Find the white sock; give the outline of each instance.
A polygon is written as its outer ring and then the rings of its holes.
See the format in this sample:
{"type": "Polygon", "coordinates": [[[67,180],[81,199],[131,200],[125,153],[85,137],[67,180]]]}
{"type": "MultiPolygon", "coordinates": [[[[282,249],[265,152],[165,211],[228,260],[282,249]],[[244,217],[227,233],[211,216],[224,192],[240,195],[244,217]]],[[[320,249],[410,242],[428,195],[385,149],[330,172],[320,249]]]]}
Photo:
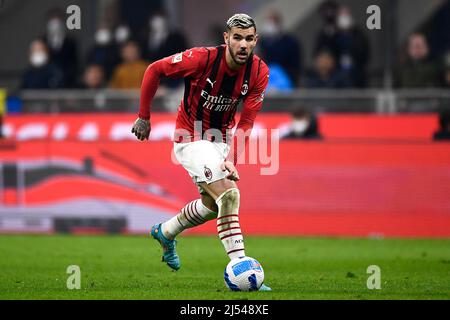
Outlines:
{"type": "Polygon", "coordinates": [[[210,210],[202,203],[201,198],[193,201],[188,204],[182,209],[178,215],[163,223],[162,226],[162,231],[165,237],[170,240],[174,239],[174,238],[184,230],[198,226],[204,223],[217,217],[217,213],[210,210]]]}
{"type": "Polygon", "coordinates": [[[233,189],[228,190],[224,193],[216,200],[219,210],[217,221],[217,228],[219,236],[230,259],[232,259],[245,256],[244,242],[239,222],[239,214],[240,194],[238,189],[233,188],[233,189]]]}

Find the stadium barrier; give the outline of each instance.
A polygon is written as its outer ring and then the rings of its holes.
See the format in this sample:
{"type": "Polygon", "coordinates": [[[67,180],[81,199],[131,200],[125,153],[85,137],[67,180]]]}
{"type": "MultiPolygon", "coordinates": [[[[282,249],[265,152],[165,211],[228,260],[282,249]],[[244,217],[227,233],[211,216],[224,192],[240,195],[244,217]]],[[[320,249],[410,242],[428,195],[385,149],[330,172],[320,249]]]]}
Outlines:
{"type": "MultiPolygon", "coordinates": [[[[308,109],[317,112],[370,112],[375,113],[422,112],[435,112],[446,109],[450,109],[450,91],[443,89],[398,89],[394,90],[376,89],[299,89],[286,92],[280,91],[269,91],[266,96],[262,112],[292,112],[298,109],[308,109]]],[[[18,109],[25,113],[100,112],[129,112],[136,113],[139,105],[140,90],[107,90],[25,90],[20,92],[18,109]]],[[[174,90],[164,91],[158,91],[153,103],[152,110],[160,112],[175,112],[183,96],[183,87],[174,90]]]]}

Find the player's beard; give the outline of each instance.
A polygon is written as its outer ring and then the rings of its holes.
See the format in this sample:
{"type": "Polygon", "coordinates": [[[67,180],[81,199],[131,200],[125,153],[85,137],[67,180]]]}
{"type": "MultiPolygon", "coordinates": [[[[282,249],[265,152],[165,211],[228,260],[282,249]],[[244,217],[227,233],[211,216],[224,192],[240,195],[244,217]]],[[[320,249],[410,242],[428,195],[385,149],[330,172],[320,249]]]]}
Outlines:
{"type": "Polygon", "coordinates": [[[246,56],[245,61],[238,60],[237,58],[239,51],[235,54],[234,55],[233,51],[228,43],[228,48],[230,55],[233,60],[237,65],[241,65],[241,66],[246,64],[251,54],[251,52],[249,52],[246,56]]]}

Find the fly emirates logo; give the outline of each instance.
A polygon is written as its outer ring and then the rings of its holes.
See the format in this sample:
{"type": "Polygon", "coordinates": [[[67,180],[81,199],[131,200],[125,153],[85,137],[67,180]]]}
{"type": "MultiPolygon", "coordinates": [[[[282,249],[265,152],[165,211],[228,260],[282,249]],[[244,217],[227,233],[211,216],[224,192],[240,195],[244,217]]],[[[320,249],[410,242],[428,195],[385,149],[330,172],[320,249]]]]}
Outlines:
{"type": "Polygon", "coordinates": [[[217,96],[213,96],[209,94],[204,90],[203,89],[200,96],[206,100],[203,105],[203,108],[214,111],[219,112],[226,112],[231,110],[235,108],[238,102],[238,100],[223,96],[224,95],[217,96]]]}

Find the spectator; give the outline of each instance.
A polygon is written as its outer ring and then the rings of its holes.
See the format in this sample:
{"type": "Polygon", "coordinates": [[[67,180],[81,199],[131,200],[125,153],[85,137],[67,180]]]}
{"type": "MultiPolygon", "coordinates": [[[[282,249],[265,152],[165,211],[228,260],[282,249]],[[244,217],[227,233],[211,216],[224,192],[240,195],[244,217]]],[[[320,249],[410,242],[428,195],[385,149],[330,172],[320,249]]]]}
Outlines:
{"type": "Polygon", "coordinates": [[[76,84],[75,83],[78,70],[77,44],[75,40],[67,35],[63,12],[59,9],[51,9],[48,14],[46,32],[44,38],[48,48],[49,48],[50,60],[58,66],[64,72],[65,82],[66,86],[70,87],[76,84]]]}
{"type": "Polygon", "coordinates": [[[338,10],[339,6],[335,1],[326,1],[319,7],[319,13],[323,21],[323,24],[317,36],[315,41],[314,52],[315,55],[322,51],[327,51],[331,52],[337,61],[339,61],[339,50],[337,42],[337,34],[338,30],[336,20],[338,10]]]}
{"type": "Polygon", "coordinates": [[[450,50],[444,57],[443,69],[442,80],[442,87],[446,88],[450,88],[450,50]]]}
{"type": "Polygon", "coordinates": [[[267,90],[269,92],[275,92],[279,91],[288,92],[292,91],[293,87],[294,87],[292,82],[288,75],[282,67],[276,64],[275,65],[271,64],[273,65],[269,65],[270,69],[270,76],[268,85],[267,90]]]}
{"type": "MultiPolygon", "coordinates": [[[[181,32],[171,29],[168,23],[168,19],[166,15],[162,13],[157,13],[150,18],[148,28],[141,47],[144,48],[144,58],[149,61],[152,62],[183,51],[187,49],[187,42],[184,35],[181,32]]],[[[176,88],[182,83],[182,79],[172,79],[166,78],[161,81],[161,86],[168,88],[176,88]]]]}
{"type": "Polygon", "coordinates": [[[183,34],[175,30],[172,30],[168,24],[167,16],[161,13],[157,13],[150,18],[149,23],[148,33],[147,33],[142,46],[145,52],[145,58],[152,62],[182,51],[187,50],[187,42],[183,34]]]}
{"type": "Polygon", "coordinates": [[[367,86],[367,66],[369,62],[369,55],[370,49],[368,39],[361,29],[356,26],[355,25],[353,17],[349,8],[345,6],[339,8],[336,22],[337,26],[336,42],[337,56],[336,58],[342,71],[348,74],[353,86],[361,88],[367,86]]]}
{"type": "Polygon", "coordinates": [[[351,82],[349,80],[347,75],[338,69],[334,57],[331,52],[327,51],[321,51],[315,58],[314,65],[314,69],[308,72],[306,83],[307,88],[346,88],[351,86],[351,82]]]}
{"type": "Polygon", "coordinates": [[[23,75],[21,87],[23,89],[55,89],[64,87],[64,78],[63,73],[60,68],[51,62],[48,48],[43,40],[38,39],[32,42],[30,46],[29,55],[30,66],[23,75]]]}
{"type": "Polygon", "coordinates": [[[261,34],[260,43],[261,55],[270,68],[274,65],[282,68],[286,72],[289,77],[290,81],[294,86],[298,86],[300,77],[302,70],[302,51],[300,42],[294,37],[288,33],[283,29],[281,16],[277,11],[273,10],[268,13],[266,18],[261,27],[260,34],[261,34]]]}
{"type": "Polygon", "coordinates": [[[439,120],[440,125],[440,129],[436,132],[434,134],[433,139],[436,140],[450,140],[450,111],[446,110],[446,111],[440,113],[439,120]]]}
{"type": "Polygon", "coordinates": [[[293,113],[293,118],[289,132],[283,139],[322,139],[321,133],[320,135],[319,130],[318,122],[314,114],[310,112],[300,110],[293,113]]]}
{"type": "Polygon", "coordinates": [[[104,70],[106,79],[110,79],[111,76],[115,67],[120,63],[120,59],[117,47],[114,43],[112,33],[110,29],[105,25],[101,25],[97,30],[95,34],[95,44],[88,54],[87,61],[88,64],[94,64],[101,65],[104,70]]]}
{"type": "Polygon", "coordinates": [[[118,47],[120,47],[122,46],[128,41],[132,38],[131,32],[130,28],[126,25],[125,24],[121,24],[116,27],[114,35],[115,37],[115,42],[118,47]]]}
{"type": "Polygon", "coordinates": [[[399,70],[396,71],[396,76],[395,85],[398,87],[408,87],[412,88],[423,87],[434,87],[438,86],[439,78],[438,70],[435,62],[430,59],[427,41],[424,35],[420,33],[415,33],[409,36],[407,47],[407,58],[406,63],[402,64],[399,70]]]}
{"type": "Polygon", "coordinates": [[[430,26],[429,27],[429,39],[431,50],[432,57],[439,58],[447,53],[446,52],[450,50],[450,32],[447,31],[450,30],[450,0],[445,0],[440,7],[433,14],[429,19],[430,26]]]}
{"type": "Polygon", "coordinates": [[[130,27],[131,33],[137,35],[142,36],[142,32],[148,24],[149,15],[150,16],[159,10],[163,7],[167,6],[167,1],[155,0],[117,0],[113,1],[110,1],[112,6],[115,6],[118,12],[120,12],[120,19],[130,27]]]}
{"type": "Polygon", "coordinates": [[[118,89],[139,89],[145,72],[148,66],[148,63],[141,59],[141,54],[140,49],[137,43],[133,41],[130,41],[123,45],[121,52],[122,54],[123,63],[121,64],[115,69],[110,86],[111,88],[118,89]]]}
{"type": "Polygon", "coordinates": [[[450,89],[450,66],[447,66],[445,69],[444,73],[443,86],[444,87],[448,89],[450,89]]]}
{"type": "Polygon", "coordinates": [[[444,75],[445,79],[445,82],[444,83],[446,88],[450,88],[450,67],[447,67],[444,75]]]}
{"type": "Polygon", "coordinates": [[[87,67],[84,72],[82,80],[82,83],[80,87],[82,89],[92,89],[96,90],[105,88],[105,74],[102,66],[93,64],[88,66],[87,67]]]}

